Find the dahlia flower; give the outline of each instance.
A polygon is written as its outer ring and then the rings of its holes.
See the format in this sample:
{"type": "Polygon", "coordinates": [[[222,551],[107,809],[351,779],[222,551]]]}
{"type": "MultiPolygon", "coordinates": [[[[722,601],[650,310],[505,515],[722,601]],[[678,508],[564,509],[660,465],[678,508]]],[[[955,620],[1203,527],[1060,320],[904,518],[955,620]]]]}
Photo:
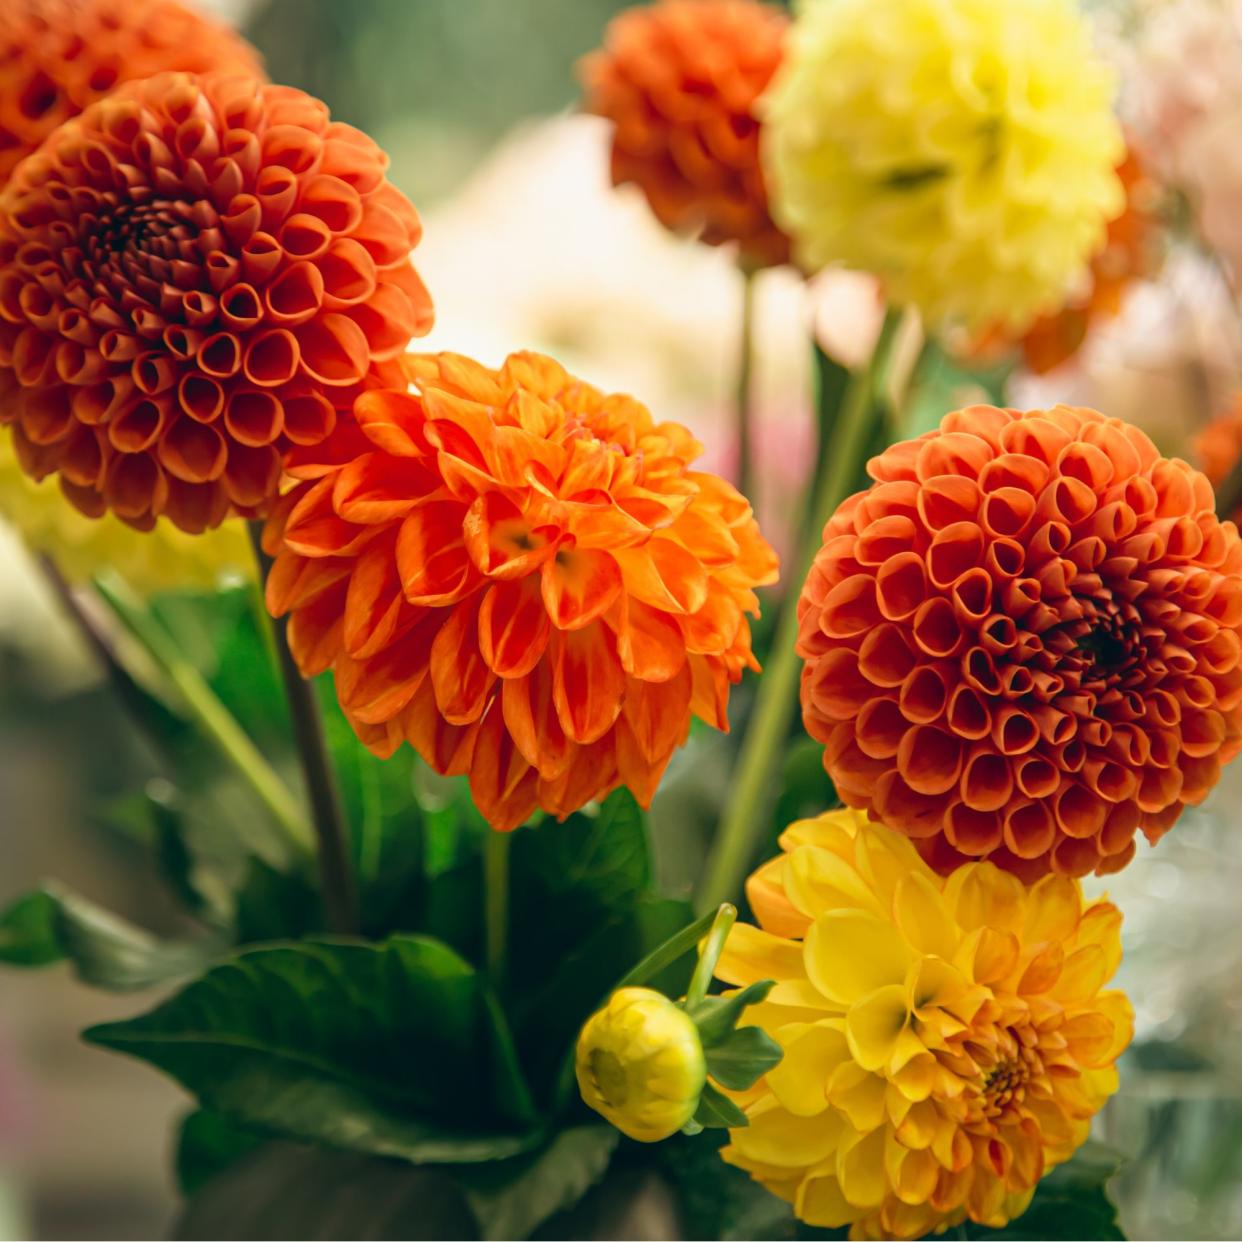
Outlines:
{"type": "Polygon", "coordinates": [[[200,73],[226,71],[260,78],[264,75],[257,54],[239,35],[174,0],[6,0],[0,7],[0,187],[16,166],[58,126],[124,82],[146,78],[167,70],[200,73]]]}
{"type": "Polygon", "coordinates": [[[272,614],[290,613],[290,647],[307,677],[332,667],[342,708],[365,745],[387,756],[405,739],[441,774],[468,772],[475,803],[495,828],[512,829],[539,807],[562,817],[624,783],[647,805],[674,749],[685,740],[692,714],[724,730],[729,689],[754,662],[746,613],[758,613],[754,587],[774,581],[777,563],[742,496],[722,480],[690,469],[700,448],[682,426],[659,423],[632,397],[602,394],[539,354],[515,354],[496,372],[455,354],[413,360],[414,392],[377,389],[359,398],[355,419],[316,459],[290,468],[305,480],[281,500],[268,525],[265,543],[275,559],[266,590],[272,614]]]}
{"type": "Polygon", "coordinates": [[[1058,305],[1103,239],[1106,221],[1121,211],[1123,197],[1114,168],[1124,152],[1120,131],[1111,111],[1112,76],[1091,51],[1089,37],[1073,0],[837,0],[805,6],[794,27],[785,59],[763,103],[764,155],[776,221],[793,237],[795,258],[813,270],[837,262],[881,276],[893,302],[916,304],[931,321],[960,320],[973,329],[1000,323],[1017,332],[1036,314],[1058,305]]]}
{"type": "Polygon", "coordinates": [[[972,858],[987,858],[1029,880],[1051,870],[1074,876],[1119,870],[1133,855],[1136,828],[1153,842],[1210,790],[1242,740],[1242,548],[1235,525],[1216,520],[1209,481],[1181,460],[1163,458],[1140,430],[1087,409],[1011,410],[979,406],[951,413],[928,435],[893,446],[868,464],[874,485],[846,500],[831,519],[799,603],[803,717],[810,734],[825,744],[825,765],[843,799],[909,836],[933,866],[943,871],[972,858]]]}
{"type": "Polygon", "coordinates": [[[142,530],[162,515],[189,533],[217,526],[230,512],[251,515],[264,511],[276,492],[285,454],[322,442],[362,387],[397,377],[407,341],[430,326],[430,301],[407,256],[419,235],[419,217],[384,175],[386,157],[368,137],[329,118],[325,105],[292,88],[264,86],[242,77],[165,74],[124,86],[61,127],[19,167],[0,196],[0,421],[12,424],[17,458],[35,479],[57,472],[66,495],[91,517],[109,510],[142,530]]]}
{"type": "Polygon", "coordinates": [[[137,531],[109,513],[98,519],[89,519],[72,506],[49,480],[38,484],[22,470],[13,451],[8,431],[0,431],[0,517],[16,532],[31,551],[48,555],[61,573],[73,585],[83,584],[103,568],[111,568],[122,574],[128,584],[142,595],[193,588],[213,589],[227,577],[250,577],[254,558],[241,522],[230,522],[202,536],[191,536],[160,520],[149,533],[137,531]]]}
{"type": "Polygon", "coordinates": [[[585,1102],[624,1134],[640,1142],[654,1142],[672,1136],[690,1121],[697,1107],[706,1079],[705,1059],[698,1029],[686,1011],[658,992],[640,986],[618,989],[584,1026],[576,1047],[575,1070],[580,1092],[585,1102]]]}
{"type": "Polygon", "coordinates": [[[1103,989],[1120,962],[1120,912],[1108,901],[1085,902],[1077,880],[1049,875],[1030,888],[987,862],[965,865],[945,880],[930,869],[901,835],[846,809],[793,824],[781,838],[782,853],[751,876],[747,892],[759,926],[736,925],[716,969],[721,980],[738,986],[773,977],[777,986],[746,1014],[784,1048],[783,1061],[751,1089],[734,1095],[750,1125],[732,1131],[722,1156],[794,1206],[797,1216],[815,1227],[850,1227],[850,1238],[915,1238],[969,1220],[997,1229],[1024,1211],[1042,1174],[1067,1159],[1086,1138],[1091,1119],[1118,1085],[1114,1062],[1132,1038],[1132,1009],[1122,992],[1103,989]]]}
{"type": "Polygon", "coordinates": [[[755,105],[780,63],[788,19],[778,7],[755,0],[659,0],[655,3],[625,10],[609,24],[603,47],[584,58],[579,69],[585,90],[584,109],[613,123],[611,167],[613,184],[634,183],[642,190],[655,215],[668,229],[697,236],[710,245],[736,242],[743,260],[754,267],[787,262],[789,241],[771,220],[759,157],[759,124],[755,105]]]}

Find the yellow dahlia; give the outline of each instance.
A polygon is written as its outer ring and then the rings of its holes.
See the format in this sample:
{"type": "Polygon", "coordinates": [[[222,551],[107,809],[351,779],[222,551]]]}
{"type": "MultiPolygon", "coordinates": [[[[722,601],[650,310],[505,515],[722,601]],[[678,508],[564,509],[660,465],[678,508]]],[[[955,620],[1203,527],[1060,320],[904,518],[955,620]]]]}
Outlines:
{"type": "Polygon", "coordinates": [[[793,238],[796,258],[813,270],[836,262],[875,273],[885,281],[892,301],[916,304],[930,320],[956,319],[974,327],[998,324],[1019,330],[1041,311],[1056,309],[1104,239],[1106,222],[1121,211],[1125,197],[1114,169],[1125,149],[1111,106],[1112,74],[1092,53],[1086,25],[1070,0],[834,0],[804,6],[762,111],[764,155],[774,218],[793,238]]]}
{"type": "Polygon", "coordinates": [[[88,518],[72,505],[53,480],[35,481],[23,471],[16,458],[8,431],[0,431],[0,516],[33,552],[47,554],[70,583],[82,584],[101,569],[111,568],[122,574],[131,587],[143,594],[193,588],[214,589],[224,577],[250,576],[254,560],[241,521],[228,521],[215,530],[196,537],[181,531],[166,520],[159,521],[150,532],[139,532],[109,512],[97,519],[88,518]]]}
{"type": "Polygon", "coordinates": [[[783,1060],[748,1091],[732,1093],[750,1123],[731,1132],[723,1157],[793,1204],[799,1218],[817,1227],[851,1226],[851,1238],[912,1238],[968,1220],[998,1228],[1024,1211],[1042,1174],[1068,1158],[1087,1136],[1091,1118],[1118,1085],[1114,1061],[1132,1038],[1132,1010],[1123,993],[1103,988],[1120,962],[1120,913],[1108,900],[1085,902],[1077,880],[1051,874],[1030,888],[987,862],[967,864],[945,878],[930,870],[907,839],[851,809],[792,824],[781,839],[782,853],[754,873],[746,890],[760,927],[737,925],[715,971],[730,985],[775,978],[775,988],[746,1014],[783,1047],[783,1060]]]}

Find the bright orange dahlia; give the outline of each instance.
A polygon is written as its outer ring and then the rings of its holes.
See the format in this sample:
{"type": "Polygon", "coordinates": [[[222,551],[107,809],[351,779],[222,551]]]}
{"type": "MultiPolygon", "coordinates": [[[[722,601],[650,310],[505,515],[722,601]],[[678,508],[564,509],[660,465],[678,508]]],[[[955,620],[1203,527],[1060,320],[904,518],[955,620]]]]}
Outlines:
{"type": "Polygon", "coordinates": [[[431,324],[431,301],[408,259],[421,228],[411,203],[385,179],[386,156],[370,139],[347,125],[331,122],[325,105],[293,88],[260,85],[246,77],[170,73],[126,85],[62,126],[12,177],[0,197],[0,421],[13,424],[15,448],[25,470],[38,479],[57,472],[66,495],[88,515],[110,510],[136,527],[149,529],[161,514],[188,532],[216,526],[231,511],[249,515],[263,511],[276,492],[285,454],[323,442],[363,386],[397,380],[402,351],[431,324]]]}
{"type": "Polygon", "coordinates": [[[947,414],[937,431],[892,447],[868,464],[875,484],[845,501],[831,520],[799,603],[803,714],[807,729],[826,746],[825,765],[843,800],[907,834],[933,866],[944,872],[969,859],[988,859],[1028,880],[1051,870],[1073,876],[1116,871],[1132,858],[1137,827],[1153,842],[1210,789],[1242,739],[1242,546],[1234,523],[1217,521],[1208,480],[1181,460],[1162,458],[1142,431],[1091,410],[1061,407],[1023,412],[979,406],[947,414]]]}
{"type": "Polygon", "coordinates": [[[585,109],[614,123],[611,165],[613,184],[634,183],[643,191],[655,215],[667,228],[697,236],[710,245],[737,242],[743,260],[756,267],[787,262],[790,242],[771,220],[759,155],[759,121],[754,108],[781,61],[788,19],[778,7],[753,0],[661,0],[622,12],[608,26],[603,47],[584,58],[580,66],[585,109]]]}
{"type": "Polygon", "coordinates": [[[320,462],[292,468],[306,480],[280,501],[264,536],[275,561],[266,588],[272,615],[290,614],[289,643],[305,676],[333,668],[340,703],[364,745],[384,757],[408,740],[435,771],[468,774],[475,803],[494,827],[508,831],[538,807],[562,817],[624,783],[647,805],[672,753],[685,739],[693,715],[725,730],[729,688],[754,661],[746,613],[759,611],[754,587],[775,581],[777,562],[743,497],[725,481],[689,468],[701,449],[682,426],[654,422],[646,409],[629,396],[602,394],[542,355],[512,355],[497,372],[452,353],[411,360],[414,391],[365,392],[355,408],[356,425],[342,429],[338,467],[320,462]]]}
{"type": "Polygon", "coordinates": [[[35,150],[56,127],[114,89],[119,83],[151,77],[163,71],[206,72],[224,71],[264,77],[257,53],[234,32],[173,0],[5,0],[0,6],[0,186],[24,156],[35,150]]]}

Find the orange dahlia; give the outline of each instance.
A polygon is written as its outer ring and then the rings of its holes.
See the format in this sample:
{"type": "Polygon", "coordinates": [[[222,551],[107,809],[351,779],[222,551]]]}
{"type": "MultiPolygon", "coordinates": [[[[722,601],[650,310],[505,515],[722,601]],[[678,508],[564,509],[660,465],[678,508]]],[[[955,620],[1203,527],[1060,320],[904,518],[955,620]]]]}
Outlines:
{"type": "Polygon", "coordinates": [[[608,26],[603,47],[584,58],[580,66],[585,109],[614,123],[610,168],[614,185],[633,182],[642,190],[659,221],[672,230],[691,234],[712,245],[736,241],[744,261],[756,267],[787,262],[790,242],[771,220],[759,155],[759,124],[755,105],[780,63],[788,19],[778,7],[753,0],[661,0],[622,12],[608,26]]]}
{"type": "Polygon", "coordinates": [[[1037,318],[1019,342],[1025,366],[1035,373],[1046,373],[1069,359],[1079,350],[1093,326],[1120,313],[1124,293],[1135,281],[1151,274],[1156,266],[1159,227],[1156,189],[1132,148],[1116,170],[1127,196],[1123,213],[1109,223],[1105,244],[1092,260],[1083,287],[1059,311],[1037,318]]]}
{"type": "Polygon", "coordinates": [[[35,150],[56,127],[114,89],[118,84],[168,71],[202,73],[225,71],[263,77],[258,55],[243,39],[221,24],[200,15],[175,0],[5,0],[0,7],[0,186],[24,156],[35,150]]]}
{"type": "Polygon", "coordinates": [[[430,328],[431,303],[408,258],[421,230],[414,208],[385,178],[386,156],[365,134],[329,119],[325,105],[293,88],[260,85],[246,77],[169,73],[126,85],[66,123],[20,166],[0,195],[0,421],[12,424],[19,461],[37,479],[56,472],[68,497],[91,516],[109,509],[138,528],[150,528],[161,514],[188,532],[216,526],[229,512],[260,513],[275,494],[286,453],[322,442],[362,387],[400,377],[400,358],[411,337],[430,328]]]}
{"type": "Polygon", "coordinates": [[[755,668],[746,613],[758,613],[754,587],[775,580],[777,563],[744,498],[725,481],[689,468],[701,449],[682,426],[655,422],[632,397],[602,394],[539,354],[513,354],[497,372],[455,354],[412,360],[413,392],[383,390],[364,393],[354,411],[363,444],[340,446],[346,465],[293,467],[309,477],[282,500],[267,526],[266,545],[275,558],[266,590],[272,614],[290,613],[289,644],[305,676],[333,668],[340,703],[364,745],[385,757],[406,739],[436,771],[468,774],[475,802],[494,828],[511,830],[539,807],[562,817],[624,783],[646,805],[673,751],[686,737],[692,714],[724,730],[729,689],[746,667],[755,668]]]}
{"type": "Polygon", "coordinates": [[[1163,458],[1140,430],[1091,410],[1064,407],[1024,412],[978,406],[948,414],[937,431],[892,447],[868,464],[875,484],[845,501],[830,521],[799,604],[803,715],[807,729],[826,746],[824,762],[843,800],[908,835],[939,870],[985,857],[1027,880],[1052,870],[1074,876],[1115,871],[1132,858],[1137,827],[1153,842],[1210,789],[1242,739],[1242,547],[1235,524],[1216,520],[1209,481],[1181,460],[1163,458]]]}

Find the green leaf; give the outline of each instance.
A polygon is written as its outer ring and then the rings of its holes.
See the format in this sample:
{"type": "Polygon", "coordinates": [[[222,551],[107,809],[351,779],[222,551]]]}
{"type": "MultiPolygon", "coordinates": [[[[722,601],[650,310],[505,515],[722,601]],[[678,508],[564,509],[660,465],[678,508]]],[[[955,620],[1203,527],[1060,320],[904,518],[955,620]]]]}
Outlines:
{"type": "Polygon", "coordinates": [[[143,1017],[89,1029],[86,1039],[150,1062],[186,1086],[202,1103],[237,1124],[274,1134],[419,1162],[479,1161],[520,1154],[538,1140],[537,1119],[501,1015],[481,977],[445,944],[418,936],[394,936],[382,944],[326,939],[255,948],[233,956],[143,1017]]]}
{"type": "Polygon", "coordinates": [[[573,1207],[594,1183],[604,1175],[620,1134],[609,1126],[590,1125],[576,1127],[560,1132],[544,1150],[511,1160],[478,1165],[458,1170],[456,1175],[479,1226],[481,1237],[490,1241],[527,1237],[550,1216],[573,1207]]]}
{"type": "Polygon", "coordinates": [[[1101,1144],[1089,1141],[1068,1162],[1055,1168],[1042,1179],[1026,1212],[1000,1231],[970,1224],[964,1227],[964,1237],[978,1240],[1092,1240],[1124,1240],[1125,1235],[1119,1227],[1116,1207],[1107,1193],[1107,1185],[1122,1163],[1122,1157],[1101,1144]]]}
{"type": "Polygon", "coordinates": [[[197,1109],[186,1115],[179,1128],[175,1157],[175,1168],[178,1185],[185,1196],[192,1196],[205,1184],[246,1155],[263,1145],[264,1139],[260,1136],[236,1126],[211,1110],[197,1109]]]}
{"type": "Polygon", "coordinates": [[[234,934],[239,944],[298,938],[328,930],[318,886],[305,874],[278,870],[260,859],[252,857],[243,884],[237,893],[234,920],[234,934]]]}
{"type": "Polygon", "coordinates": [[[184,941],[161,940],[61,885],[50,885],[19,900],[0,917],[0,960],[23,966],[38,966],[67,959],[78,977],[87,984],[111,991],[132,991],[197,972],[224,948],[218,940],[184,941]]]}
{"type": "Polygon", "coordinates": [[[48,893],[38,890],[21,897],[8,906],[0,916],[0,961],[21,967],[40,967],[63,960],[64,954],[55,931],[56,902],[48,893]]]}
{"type": "MultiPolygon", "coordinates": [[[[646,954],[692,920],[687,906],[680,902],[662,902],[647,893],[652,878],[645,817],[630,793],[619,789],[597,808],[572,815],[562,824],[547,818],[536,826],[520,828],[513,834],[510,857],[509,1005],[520,1052],[541,1095],[550,1086],[581,1025],[623,975],[646,954]]],[[[664,972],[664,981],[680,979],[683,963],[675,963],[673,973],[664,972]]]]}
{"type": "Polygon", "coordinates": [[[782,1060],[782,1048],[758,1026],[747,1026],[733,1031],[722,1041],[706,1051],[707,1070],[711,1078],[730,1090],[745,1090],[782,1060]]]}
{"type": "Polygon", "coordinates": [[[442,1167],[412,1165],[350,1152],[284,1143],[268,1143],[233,1163],[201,1187],[187,1205],[173,1232],[177,1239],[209,1239],[215,1242],[298,1238],[308,1242],[464,1238],[477,1236],[476,1226],[461,1189],[442,1167]]]}
{"type": "MultiPolygon", "coordinates": [[[[729,996],[706,996],[686,1010],[698,1028],[704,1047],[709,1048],[728,1038],[734,1031],[746,1008],[763,1001],[774,986],[774,980],[764,980],[752,984],[729,996]]],[[[714,911],[710,918],[715,919],[714,911]]]]}
{"type": "Polygon", "coordinates": [[[735,1104],[709,1082],[704,1087],[693,1121],[703,1128],[733,1128],[744,1127],[748,1125],[746,1114],[735,1104]]]}

